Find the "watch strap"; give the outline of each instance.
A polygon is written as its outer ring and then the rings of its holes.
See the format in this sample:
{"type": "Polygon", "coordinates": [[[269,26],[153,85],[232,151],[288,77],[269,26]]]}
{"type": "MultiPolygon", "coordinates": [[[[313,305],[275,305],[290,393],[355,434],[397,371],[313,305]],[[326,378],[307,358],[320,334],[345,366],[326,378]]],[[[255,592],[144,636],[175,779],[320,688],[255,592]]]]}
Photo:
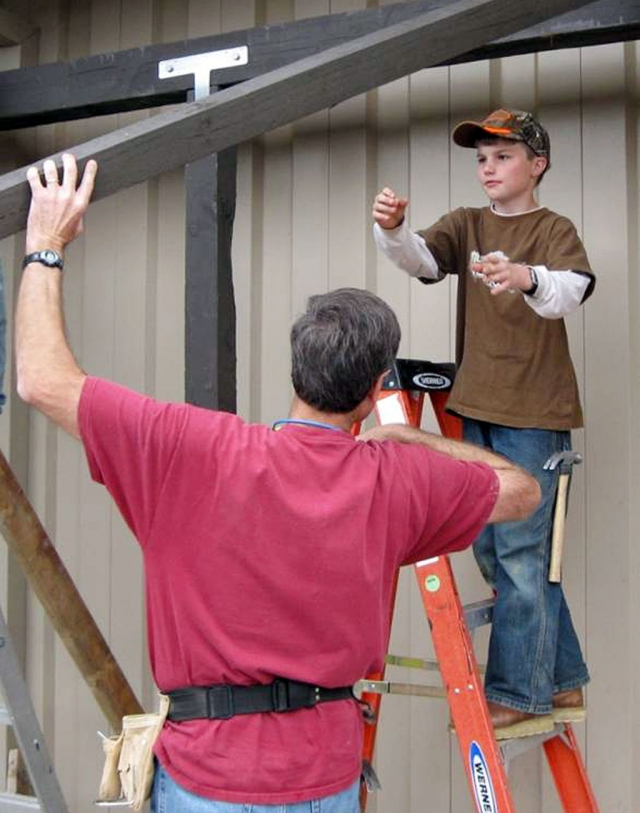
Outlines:
{"type": "Polygon", "coordinates": [[[23,270],[29,264],[37,262],[42,264],[48,267],[63,269],[64,262],[62,256],[57,252],[52,249],[46,249],[28,254],[24,258],[22,264],[23,270]]]}
{"type": "Polygon", "coordinates": [[[523,292],[528,296],[534,296],[538,288],[539,284],[537,273],[533,266],[527,266],[529,273],[531,284],[530,288],[523,292]]]}

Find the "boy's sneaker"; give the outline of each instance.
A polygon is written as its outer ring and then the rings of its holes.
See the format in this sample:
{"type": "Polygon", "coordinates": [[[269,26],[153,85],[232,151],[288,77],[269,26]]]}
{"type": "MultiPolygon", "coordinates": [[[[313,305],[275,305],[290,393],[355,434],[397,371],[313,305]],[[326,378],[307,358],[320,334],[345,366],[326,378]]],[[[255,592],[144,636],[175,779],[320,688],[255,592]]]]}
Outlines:
{"type": "Polygon", "coordinates": [[[581,687],[555,694],[552,699],[553,705],[552,716],[555,723],[567,723],[584,721],[586,717],[586,707],[585,707],[583,691],[581,687]]]}

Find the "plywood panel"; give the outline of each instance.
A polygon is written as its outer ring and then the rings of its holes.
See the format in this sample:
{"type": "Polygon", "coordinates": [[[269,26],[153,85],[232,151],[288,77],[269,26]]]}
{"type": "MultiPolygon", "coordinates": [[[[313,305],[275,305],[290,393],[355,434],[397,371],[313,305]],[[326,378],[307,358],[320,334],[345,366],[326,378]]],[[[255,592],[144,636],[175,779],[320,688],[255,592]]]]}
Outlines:
{"type": "MultiPolygon", "coordinates": [[[[582,134],[580,110],[580,51],[559,51],[538,56],[538,73],[539,115],[550,134],[552,167],[545,176],[540,187],[539,198],[541,203],[571,219],[582,235],[583,188],[582,183],[582,134]]],[[[584,648],[586,636],[586,594],[584,589],[586,561],[586,519],[585,470],[591,465],[588,457],[582,467],[577,467],[572,481],[563,572],[563,585],[575,627],[584,648]]],[[[584,389],[584,328],[585,310],[581,309],[566,320],[571,352],[582,400],[584,389]]],[[[555,789],[548,773],[544,771],[542,794],[543,810],[555,811],[560,809],[555,789]]],[[[584,455],[584,430],[572,431],[572,447],[584,455]]],[[[584,748],[585,726],[577,726],[576,731],[584,748]]],[[[586,311],[593,306],[589,302],[586,311]]]]}
{"type": "MultiPolygon", "coordinates": [[[[629,82],[628,135],[627,168],[628,186],[629,272],[629,319],[632,326],[637,325],[640,317],[640,280],[638,210],[640,198],[638,184],[638,108],[637,101],[639,81],[638,43],[631,43],[624,49],[629,82]]],[[[640,503],[636,497],[636,485],[640,480],[640,440],[636,431],[630,431],[629,442],[631,460],[629,474],[629,505],[630,539],[634,540],[629,547],[630,598],[629,613],[631,620],[640,617],[640,592],[638,582],[640,571],[640,547],[636,543],[640,529],[640,503]]],[[[634,622],[631,623],[629,644],[631,681],[631,740],[629,749],[631,757],[631,798],[636,799],[640,791],[639,779],[640,769],[640,648],[634,622]]],[[[630,329],[630,392],[631,426],[636,427],[640,419],[640,330],[630,329]]]]}
{"type": "MultiPolygon", "coordinates": [[[[261,293],[262,235],[261,222],[263,198],[262,191],[262,150],[260,142],[254,141],[240,145],[238,154],[236,217],[234,227],[235,238],[232,245],[232,263],[236,305],[237,389],[237,408],[240,415],[249,420],[258,420],[259,406],[260,355],[258,351],[258,337],[261,333],[261,293]]],[[[227,1],[223,5],[223,30],[236,30],[263,23],[262,4],[258,2],[232,3],[227,1]]]]}
{"type": "MultiPolygon", "coordinates": [[[[412,229],[425,228],[449,209],[449,190],[448,185],[450,142],[448,118],[449,94],[449,70],[444,68],[433,71],[423,71],[410,78],[409,200],[409,221],[412,229]]],[[[452,757],[448,730],[449,716],[447,705],[440,700],[411,699],[410,741],[411,779],[411,810],[423,810],[423,800],[428,797],[436,809],[450,809],[450,777],[452,757]]],[[[444,362],[453,361],[451,311],[452,281],[447,279],[434,286],[425,286],[416,280],[410,281],[409,357],[444,362]]],[[[425,614],[413,573],[409,586],[411,626],[410,631],[410,651],[419,657],[435,658],[425,614]]],[[[436,421],[427,398],[422,425],[431,431],[436,431],[436,421]]],[[[437,675],[418,671],[413,677],[414,682],[440,683],[437,675]]]]}
{"type": "MultiPolygon", "coordinates": [[[[478,120],[479,115],[482,119],[490,111],[493,101],[491,97],[491,71],[488,63],[457,66],[450,69],[450,89],[449,136],[456,123],[464,119],[478,120]]],[[[475,172],[476,161],[475,150],[463,149],[452,144],[450,155],[449,193],[451,210],[461,206],[483,206],[486,202],[478,183],[475,172]]],[[[453,557],[452,563],[460,591],[465,601],[476,600],[486,597],[488,593],[479,576],[471,551],[453,557]]],[[[469,807],[469,796],[457,749],[457,743],[453,740],[451,747],[453,753],[452,776],[452,799],[451,808],[454,813],[463,813],[469,807]]],[[[452,296],[451,306],[451,332],[455,331],[455,301],[452,296]]]]}
{"type": "MultiPolygon", "coordinates": [[[[329,114],[323,111],[303,119],[292,128],[292,269],[292,318],[304,311],[309,296],[327,291],[330,286],[329,265],[330,225],[332,201],[329,196],[330,184],[330,149],[329,114]]],[[[298,0],[295,5],[296,20],[330,13],[330,1],[298,0]]]]}
{"type": "Polygon", "coordinates": [[[238,413],[248,420],[255,421],[260,420],[261,392],[261,355],[260,351],[263,262],[262,231],[261,221],[264,197],[263,190],[263,151],[260,141],[242,145],[238,154],[237,205],[234,233],[244,237],[233,241],[233,267],[237,314],[236,330],[238,359],[237,379],[238,393],[238,413]]]}
{"type": "Polygon", "coordinates": [[[589,691],[589,720],[587,728],[587,754],[589,769],[603,810],[633,810],[636,801],[631,796],[630,723],[629,709],[631,682],[628,644],[630,639],[629,594],[629,566],[626,546],[618,547],[617,540],[629,539],[629,520],[626,485],[629,462],[629,382],[626,375],[619,377],[613,395],[603,379],[605,369],[629,370],[628,257],[626,210],[626,118],[622,100],[624,84],[624,56],[621,44],[585,50],[582,55],[584,234],[594,266],[602,270],[594,303],[585,310],[585,401],[587,428],[586,444],[587,548],[587,653],[593,681],[589,691]],[[611,760],[611,742],[617,742],[616,758],[611,760]]]}
{"type": "MultiPolygon", "coordinates": [[[[401,195],[408,195],[409,179],[409,79],[402,79],[377,89],[371,101],[375,101],[376,165],[375,193],[387,185],[401,195]]],[[[400,809],[411,810],[411,777],[412,765],[410,745],[412,702],[408,697],[383,698],[376,764],[383,786],[377,800],[380,810],[400,809]]],[[[403,334],[399,355],[408,355],[409,338],[410,278],[380,254],[376,252],[374,277],[376,291],[394,310],[399,320],[403,334]]],[[[413,575],[410,568],[401,570],[394,610],[389,652],[399,655],[408,655],[411,651],[411,613],[410,600],[413,575]]],[[[389,669],[389,679],[407,682],[412,678],[408,669],[393,667],[389,669]]],[[[366,209],[369,221],[372,199],[366,209]]]]}
{"type": "MultiPolygon", "coordinates": [[[[425,228],[450,209],[449,167],[452,146],[449,122],[449,68],[437,68],[420,72],[411,77],[410,113],[411,117],[409,166],[409,223],[413,230],[425,228]]],[[[436,285],[426,286],[416,280],[411,283],[410,337],[410,357],[442,362],[454,362],[455,350],[453,339],[455,327],[452,316],[455,312],[455,281],[446,279],[436,285]]],[[[424,426],[435,430],[436,424],[429,411],[429,417],[422,422],[424,426]]]]}

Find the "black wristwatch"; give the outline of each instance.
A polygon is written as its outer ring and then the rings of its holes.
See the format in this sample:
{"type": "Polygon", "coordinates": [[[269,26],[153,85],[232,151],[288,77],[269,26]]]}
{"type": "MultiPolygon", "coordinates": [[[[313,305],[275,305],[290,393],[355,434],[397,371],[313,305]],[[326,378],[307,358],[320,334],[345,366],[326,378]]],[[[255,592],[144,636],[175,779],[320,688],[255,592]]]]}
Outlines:
{"type": "Polygon", "coordinates": [[[50,249],[45,249],[40,251],[29,254],[25,256],[22,265],[23,269],[31,263],[37,262],[51,268],[63,269],[64,262],[62,256],[54,250],[50,249]]]}
{"type": "Polygon", "coordinates": [[[537,274],[535,268],[531,266],[527,266],[529,272],[531,283],[531,287],[527,290],[522,292],[528,296],[534,296],[538,288],[539,284],[537,274]]]}

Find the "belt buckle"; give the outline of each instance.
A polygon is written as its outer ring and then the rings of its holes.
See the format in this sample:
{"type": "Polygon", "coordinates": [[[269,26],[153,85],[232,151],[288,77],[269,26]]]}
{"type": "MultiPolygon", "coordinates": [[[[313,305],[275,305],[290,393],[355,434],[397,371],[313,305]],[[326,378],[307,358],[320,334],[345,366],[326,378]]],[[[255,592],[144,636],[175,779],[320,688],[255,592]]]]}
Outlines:
{"type": "Polygon", "coordinates": [[[234,716],[235,712],[232,691],[232,686],[223,684],[221,685],[209,687],[207,691],[207,716],[211,719],[228,719],[234,716]]]}

